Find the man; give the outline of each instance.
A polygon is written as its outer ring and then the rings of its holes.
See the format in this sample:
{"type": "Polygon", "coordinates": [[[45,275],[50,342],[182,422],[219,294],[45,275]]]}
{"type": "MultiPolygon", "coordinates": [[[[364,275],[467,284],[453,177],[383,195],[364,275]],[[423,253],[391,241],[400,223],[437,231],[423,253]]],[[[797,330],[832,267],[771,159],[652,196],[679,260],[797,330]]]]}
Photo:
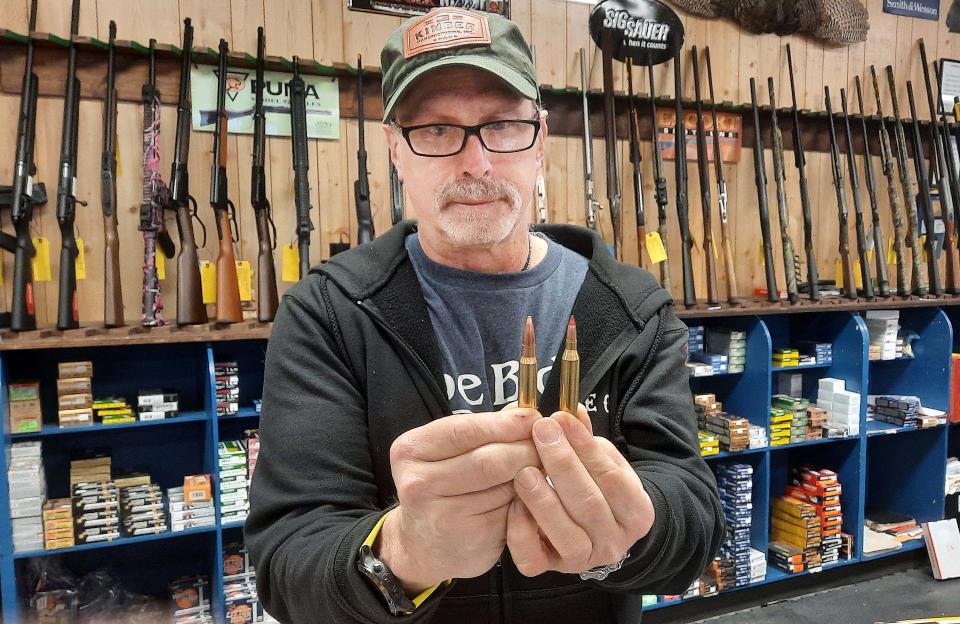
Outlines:
{"type": "Polygon", "coordinates": [[[259,464],[254,477],[245,537],[258,571],[258,592],[271,614],[284,622],[613,623],[617,592],[681,593],[702,573],[717,552],[724,528],[714,477],[699,455],[693,406],[684,365],[687,330],[672,312],[671,299],[647,272],[614,261],[602,239],[586,228],[548,225],[529,231],[530,202],[548,131],[529,48],[514,24],[501,17],[448,8],[406,21],[389,39],[382,53],[384,128],[393,160],[419,220],[399,224],[382,237],[317,267],[284,297],[267,351],[259,464]],[[581,405],[576,416],[558,412],[558,371],[553,369],[572,314],[576,318],[581,364],[581,405]],[[540,410],[517,408],[517,360],[526,315],[535,319],[540,410]]]}

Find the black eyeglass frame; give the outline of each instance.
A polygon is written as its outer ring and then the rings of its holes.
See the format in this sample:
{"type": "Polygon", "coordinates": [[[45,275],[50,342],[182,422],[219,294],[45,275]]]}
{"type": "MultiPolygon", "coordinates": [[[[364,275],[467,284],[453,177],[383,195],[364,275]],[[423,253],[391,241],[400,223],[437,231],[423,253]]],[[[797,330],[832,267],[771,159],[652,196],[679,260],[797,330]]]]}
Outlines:
{"type": "Polygon", "coordinates": [[[539,135],[541,125],[540,110],[536,110],[535,119],[500,119],[488,121],[477,125],[466,125],[451,123],[435,123],[412,126],[402,126],[394,121],[390,123],[400,131],[404,139],[414,154],[424,157],[438,158],[454,156],[462,152],[465,148],[470,136],[475,134],[486,151],[503,154],[512,153],[517,153],[528,150],[534,146],[539,135]],[[462,129],[465,133],[461,147],[457,150],[448,154],[426,154],[416,151],[410,140],[409,135],[412,131],[435,126],[443,126],[462,129]],[[528,124],[534,127],[534,133],[529,145],[523,148],[512,150],[495,150],[487,146],[480,132],[483,127],[504,122],[528,124]]]}

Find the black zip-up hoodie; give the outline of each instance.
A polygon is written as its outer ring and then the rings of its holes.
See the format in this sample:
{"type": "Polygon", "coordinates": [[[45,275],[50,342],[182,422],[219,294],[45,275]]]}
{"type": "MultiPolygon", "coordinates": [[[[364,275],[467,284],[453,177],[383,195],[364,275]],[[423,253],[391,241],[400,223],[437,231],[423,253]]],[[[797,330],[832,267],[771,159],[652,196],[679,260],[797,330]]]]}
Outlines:
{"type": "MultiPolygon", "coordinates": [[[[424,299],[404,246],[404,238],[415,230],[415,222],[403,222],[372,243],[353,249],[316,268],[284,296],[267,350],[260,434],[261,450],[251,489],[251,508],[244,532],[256,568],[258,592],[268,611],[284,623],[431,623],[438,624],[577,623],[604,624],[615,621],[616,598],[624,593],[681,593],[704,571],[717,552],[725,529],[715,479],[700,456],[695,415],[685,365],[687,327],[673,314],[671,297],[644,270],[614,261],[602,239],[586,228],[561,225],[537,226],[539,231],[589,259],[589,269],[574,306],[581,363],[581,401],[588,407],[595,434],[610,438],[635,467],[655,508],[656,518],[650,533],[634,545],[622,569],[602,581],[582,581],[578,575],[549,572],[529,579],[518,572],[505,548],[501,561],[481,577],[461,579],[431,595],[411,616],[391,616],[383,601],[356,569],[358,549],[386,509],[397,502],[388,453],[393,441],[404,432],[450,414],[442,377],[440,352],[424,299]]],[[[558,406],[559,370],[550,372],[540,402],[541,413],[551,415],[558,406]]]]}

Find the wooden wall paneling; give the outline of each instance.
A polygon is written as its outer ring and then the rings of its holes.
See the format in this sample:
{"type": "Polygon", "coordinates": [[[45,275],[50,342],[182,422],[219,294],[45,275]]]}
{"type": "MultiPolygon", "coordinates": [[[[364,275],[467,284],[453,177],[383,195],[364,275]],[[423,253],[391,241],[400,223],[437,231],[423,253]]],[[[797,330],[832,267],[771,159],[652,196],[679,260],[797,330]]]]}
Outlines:
{"type": "Polygon", "coordinates": [[[166,2],[131,2],[127,0],[96,0],[96,30],[88,33],[81,31],[81,34],[95,35],[105,42],[108,38],[110,20],[117,22],[117,38],[121,40],[134,40],[146,45],[151,37],[162,43],[178,44],[182,36],[181,30],[182,26],[179,11],[171,10],[166,2]]]}
{"type": "MultiPolygon", "coordinates": [[[[784,165],[789,222],[788,228],[794,248],[794,255],[801,257],[800,272],[797,276],[797,282],[806,281],[802,209],[799,184],[799,179],[792,148],[784,148],[784,165]]],[[[798,48],[804,48],[803,55],[805,57],[806,40],[799,36],[790,36],[781,38],[779,75],[774,74],[774,79],[777,86],[776,97],[778,108],[778,118],[785,143],[790,140],[793,128],[792,114],[787,110],[792,106],[786,49],[786,45],[791,43],[791,52],[796,55],[798,48]]],[[[804,83],[798,83],[795,75],[794,82],[798,89],[798,102],[802,102],[804,83]]],[[[797,71],[797,58],[794,57],[794,70],[797,71]]]]}
{"type": "MultiPolygon", "coordinates": [[[[382,123],[378,117],[365,123],[365,139],[368,156],[368,168],[372,216],[375,226],[375,232],[377,236],[384,234],[391,226],[389,170],[389,152],[387,142],[382,130],[382,123]]],[[[354,161],[357,155],[353,153],[354,161]]]]}
{"type": "MultiPolygon", "coordinates": [[[[822,220],[818,228],[828,246],[824,252],[827,258],[838,258],[839,223],[837,209],[836,191],[833,185],[832,166],[829,153],[825,153],[823,159],[825,168],[822,172],[821,191],[828,206],[833,208],[833,217],[822,220]]],[[[823,82],[830,87],[833,109],[836,115],[840,110],[840,88],[846,86],[846,72],[848,56],[847,48],[839,47],[824,49],[823,82]]],[[[848,231],[850,243],[850,260],[852,265],[856,260],[856,239],[854,232],[855,219],[852,195],[850,191],[850,181],[845,161],[845,141],[843,137],[844,127],[842,121],[836,119],[836,127],[840,149],[841,167],[848,214],[848,231]]],[[[832,269],[834,264],[827,265],[832,269]]]]}
{"type": "Polygon", "coordinates": [[[548,136],[546,141],[544,157],[545,163],[544,173],[547,192],[548,221],[553,223],[566,221],[568,213],[568,203],[576,204],[575,196],[567,195],[566,190],[566,180],[570,177],[577,176],[579,171],[571,169],[568,159],[568,153],[567,142],[573,137],[548,136]]]}
{"type": "Polygon", "coordinates": [[[565,76],[557,86],[564,86],[578,90],[581,88],[581,77],[579,52],[580,48],[586,49],[594,45],[589,33],[588,24],[591,6],[578,3],[567,3],[566,12],[566,49],[563,59],[566,69],[565,76]]]}
{"type": "Polygon", "coordinates": [[[555,137],[550,140],[557,142],[563,142],[566,153],[567,170],[562,184],[555,186],[548,186],[548,199],[552,205],[557,195],[565,194],[566,198],[565,211],[556,210],[555,212],[558,223],[574,224],[583,226],[586,222],[585,215],[586,211],[583,151],[583,137],[555,137]]]}
{"type": "MultiPolygon", "coordinates": [[[[13,254],[0,250],[0,271],[4,275],[3,286],[0,290],[0,310],[9,311],[11,280],[13,273],[13,254]]],[[[19,97],[11,95],[0,95],[0,118],[11,120],[16,119],[19,105],[19,97]]],[[[0,124],[0,146],[15,146],[17,125],[12,123],[0,124]]],[[[10,157],[0,158],[0,184],[8,185],[12,182],[14,158],[10,157]]],[[[12,235],[14,233],[9,210],[0,210],[0,229],[12,235]]]]}
{"type": "Polygon", "coordinates": [[[63,99],[39,98],[37,105],[35,147],[37,167],[37,174],[34,179],[46,183],[48,198],[47,204],[35,210],[32,228],[33,236],[45,236],[50,242],[52,282],[35,282],[35,294],[37,310],[37,323],[39,327],[56,324],[57,285],[56,280],[57,256],[60,241],[56,217],[56,201],[58,162],[63,106],[63,99]]]}
{"type": "MultiPolygon", "coordinates": [[[[364,65],[379,65],[380,52],[389,35],[404,21],[402,17],[382,15],[350,10],[344,7],[342,12],[343,50],[340,60],[349,65],[356,65],[356,54],[362,54],[364,61],[364,65]]],[[[321,26],[321,33],[326,33],[330,28],[321,26]]],[[[315,37],[318,34],[315,27],[315,37]]],[[[301,3],[302,0],[294,0],[301,3]]]]}
{"type": "Polygon", "coordinates": [[[526,40],[530,42],[533,36],[532,19],[533,6],[536,0],[513,0],[510,2],[511,20],[515,22],[526,40]]]}
{"type": "Polygon", "coordinates": [[[13,0],[8,7],[5,7],[4,20],[6,27],[19,33],[25,34],[28,28],[30,5],[30,0],[13,0]]]}
{"type": "MultiPolygon", "coordinates": [[[[265,19],[264,8],[262,2],[253,2],[245,0],[231,0],[231,15],[232,27],[231,48],[255,56],[257,49],[257,28],[264,25],[267,54],[281,54],[273,49],[271,38],[271,27],[278,27],[265,19]]],[[[311,25],[311,21],[306,19],[304,15],[299,15],[299,24],[311,25]]],[[[282,30],[287,30],[287,24],[279,26],[282,30]]],[[[312,33],[308,33],[306,39],[312,39],[312,33]]],[[[271,16],[275,5],[271,2],[271,16]]]]}
{"type": "Polygon", "coordinates": [[[566,78],[566,65],[565,60],[568,56],[567,44],[565,36],[567,28],[567,3],[563,0],[537,0],[535,18],[532,22],[532,37],[530,43],[534,46],[536,57],[536,73],[540,84],[559,88],[565,86],[566,78]]]}
{"type": "Polygon", "coordinates": [[[185,18],[191,18],[194,29],[194,47],[208,47],[216,51],[221,37],[227,37],[232,32],[230,0],[179,0],[181,22],[185,18]]]}
{"type": "MultiPolygon", "coordinates": [[[[352,244],[351,233],[351,224],[353,220],[352,191],[352,179],[348,178],[347,162],[350,157],[345,139],[348,135],[347,120],[340,120],[341,141],[316,141],[316,165],[311,168],[319,209],[319,221],[314,211],[314,222],[322,253],[312,255],[315,264],[317,258],[329,258],[329,243],[344,240],[352,244]]],[[[294,235],[295,214],[292,201],[288,209],[290,216],[290,224],[288,237],[294,235]]],[[[405,206],[408,218],[415,212],[409,200],[405,206]]],[[[280,240],[285,241],[282,234],[280,240]]]]}
{"type": "MultiPolygon", "coordinates": [[[[912,54],[912,49],[915,45],[912,29],[913,18],[898,16],[896,34],[896,57],[893,64],[894,75],[897,81],[898,103],[901,115],[909,116],[908,101],[904,82],[911,77],[913,69],[911,60],[912,54]]],[[[886,80],[885,69],[883,79],[886,80]]]]}
{"type": "MultiPolygon", "coordinates": [[[[618,145],[618,151],[620,168],[621,208],[622,256],[624,262],[637,265],[639,261],[637,254],[636,208],[633,186],[633,165],[630,160],[630,149],[628,140],[619,140],[618,145]]],[[[624,112],[627,106],[623,106],[624,112]]]]}
{"type": "MultiPolygon", "coordinates": [[[[39,0],[38,5],[36,31],[53,34],[63,38],[68,38],[70,34],[71,8],[72,2],[61,0],[39,0]]],[[[88,35],[96,32],[97,15],[97,0],[80,0],[78,31],[79,35],[88,35]]],[[[29,20],[29,2],[25,8],[24,16],[29,20]]],[[[27,29],[23,27],[21,32],[27,29]]],[[[27,21],[22,22],[25,26],[27,21]]]]}
{"type": "MultiPolygon", "coordinates": [[[[314,57],[323,64],[330,65],[334,62],[344,60],[343,30],[337,26],[343,22],[343,13],[347,11],[342,0],[311,0],[314,50],[314,57]]],[[[371,57],[367,63],[379,65],[379,52],[375,57],[371,57]]]]}

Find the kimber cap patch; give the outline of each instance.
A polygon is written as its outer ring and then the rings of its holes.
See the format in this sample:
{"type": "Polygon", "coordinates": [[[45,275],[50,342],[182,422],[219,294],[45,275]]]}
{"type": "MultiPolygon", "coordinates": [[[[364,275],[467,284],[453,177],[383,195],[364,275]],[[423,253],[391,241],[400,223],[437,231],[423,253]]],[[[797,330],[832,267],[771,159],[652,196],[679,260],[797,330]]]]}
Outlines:
{"type": "Polygon", "coordinates": [[[403,34],[403,56],[407,59],[429,51],[473,45],[491,45],[490,27],[486,15],[453,8],[446,8],[432,11],[411,24],[403,34]]]}

